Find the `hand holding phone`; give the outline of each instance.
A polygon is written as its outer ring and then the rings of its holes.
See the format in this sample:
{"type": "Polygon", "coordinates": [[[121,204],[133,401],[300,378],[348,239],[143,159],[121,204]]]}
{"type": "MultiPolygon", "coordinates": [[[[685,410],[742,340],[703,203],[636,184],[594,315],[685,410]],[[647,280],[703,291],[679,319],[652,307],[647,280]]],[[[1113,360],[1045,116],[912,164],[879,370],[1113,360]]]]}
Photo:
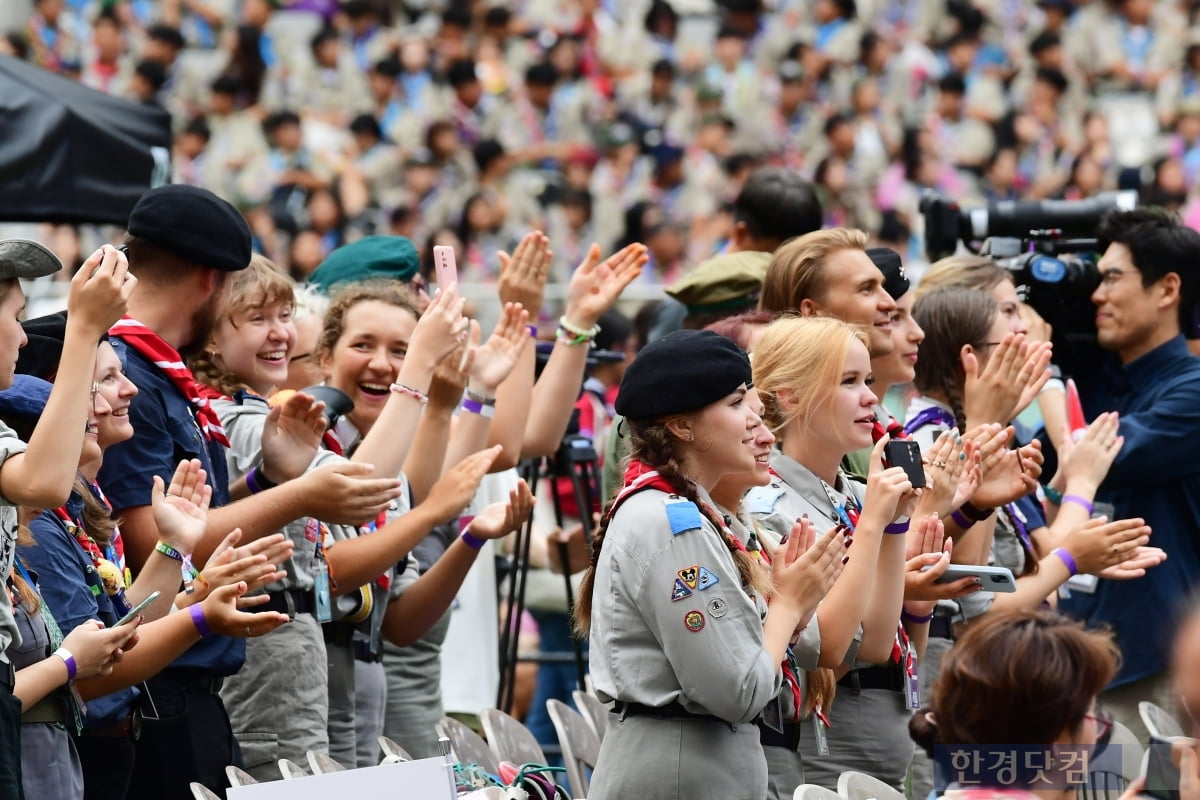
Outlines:
{"type": "Polygon", "coordinates": [[[433,248],[433,254],[436,278],[439,289],[444,289],[458,282],[458,277],[454,247],[440,245],[433,248]]]}
{"type": "Polygon", "coordinates": [[[888,467],[901,467],[914,488],[924,488],[926,484],[926,478],[919,445],[911,439],[893,439],[884,446],[884,456],[888,467]]]}
{"type": "Polygon", "coordinates": [[[135,606],[123,617],[115,624],[118,626],[128,624],[141,615],[141,613],[159,597],[161,592],[155,591],[135,606]]]}

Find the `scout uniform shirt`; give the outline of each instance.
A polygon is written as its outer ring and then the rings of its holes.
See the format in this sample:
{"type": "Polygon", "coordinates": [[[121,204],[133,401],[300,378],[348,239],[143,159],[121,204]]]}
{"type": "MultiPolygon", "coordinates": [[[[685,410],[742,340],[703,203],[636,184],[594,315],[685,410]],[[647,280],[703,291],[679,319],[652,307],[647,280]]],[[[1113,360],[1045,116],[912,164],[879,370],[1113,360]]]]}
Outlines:
{"type": "MultiPolygon", "coordinates": [[[[0,573],[6,576],[10,574],[13,566],[16,543],[17,515],[15,504],[0,496],[0,573]]],[[[0,593],[0,653],[13,644],[20,644],[20,637],[9,595],[6,591],[0,593]]],[[[0,420],[0,465],[12,455],[25,452],[27,445],[19,439],[12,429],[0,420]]],[[[7,655],[0,655],[0,659],[7,661],[7,655]]]]}

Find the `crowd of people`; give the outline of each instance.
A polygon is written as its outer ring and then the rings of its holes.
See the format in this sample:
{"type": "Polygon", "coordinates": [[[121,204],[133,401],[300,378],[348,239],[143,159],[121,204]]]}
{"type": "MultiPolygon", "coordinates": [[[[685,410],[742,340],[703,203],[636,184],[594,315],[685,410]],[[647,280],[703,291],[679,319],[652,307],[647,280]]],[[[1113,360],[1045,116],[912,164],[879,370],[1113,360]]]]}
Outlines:
{"type": "MultiPolygon", "coordinates": [[[[259,780],[279,778],[278,761],[324,752],[346,768],[378,764],[380,734],[421,758],[439,753],[435,725],[443,714],[441,653],[458,590],[530,520],[528,616],[519,621],[552,656],[583,640],[593,691],[612,710],[588,796],[787,798],[803,783],[835,788],[843,771],[862,771],[917,797],[974,788],[945,762],[947,747],[1097,748],[1119,722],[1147,742],[1137,703],[1149,700],[1195,725],[1185,610],[1200,563],[1194,536],[1200,489],[1191,452],[1200,368],[1189,347],[1200,290],[1200,206],[1193,205],[1200,102],[1191,3],[890,1],[763,4],[757,0],[425,5],[352,0],[37,0],[0,9],[16,23],[0,49],[98,89],[171,111],[174,181],[143,194],[122,230],[38,225],[0,242],[0,569],[9,579],[0,606],[0,727],[13,755],[0,766],[0,798],[188,798],[192,781],[222,792],[231,764],[259,780]],[[1138,189],[1145,207],[1097,218],[1093,331],[1066,350],[1007,270],[986,256],[926,254],[919,197],[933,189],[964,205],[1014,199],[1086,199],[1112,188],[1138,189]],[[516,465],[550,456],[573,434],[589,438],[602,468],[591,510],[561,476],[526,485],[516,465]],[[457,254],[457,278],[437,280],[432,249],[443,244],[457,254]]],[[[515,708],[541,743],[556,740],[544,703],[579,688],[574,665],[547,658],[515,708]]],[[[1200,758],[1184,748],[1185,800],[1200,797],[1200,758]]]]}

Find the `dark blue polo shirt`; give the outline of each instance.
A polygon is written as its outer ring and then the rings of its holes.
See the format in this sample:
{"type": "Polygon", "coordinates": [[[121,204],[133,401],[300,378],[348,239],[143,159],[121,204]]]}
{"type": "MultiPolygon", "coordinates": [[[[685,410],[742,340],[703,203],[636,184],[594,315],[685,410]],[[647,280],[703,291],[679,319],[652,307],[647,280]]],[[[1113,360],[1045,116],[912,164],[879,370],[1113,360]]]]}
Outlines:
{"type": "MultiPolygon", "coordinates": [[[[98,481],[118,515],[123,509],[151,505],[152,476],[159,475],[168,485],[179,462],[185,459],[199,458],[213,489],[211,506],[216,507],[229,503],[228,476],[223,446],[214,440],[205,441],[196,422],[191,403],[175,385],[150,361],[117,338],[109,338],[122,364],[125,374],[139,388],[128,413],[134,429],[134,438],[106,449],[98,481]]],[[[200,668],[218,675],[231,675],[239,670],[245,660],[245,645],[242,639],[215,636],[200,641],[173,663],[172,667],[200,668]]]]}
{"type": "Polygon", "coordinates": [[[1168,559],[1138,580],[1120,581],[1101,580],[1093,596],[1077,591],[1059,605],[1062,610],[1093,625],[1110,625],[1114,631],[1124,659],[1112,686],[1128,683],[1160,673],[1168,668],[1170,647],[1181,610],[1200,577],[1200,459],[1196,458],[1196,444],[1200,439],[1200,360],[1190,355],[1183,337],[1178,337],[1124,366],[1113,358],[1093,374],[1077,378],[1085,413],[1089,420],[1106,411],[1119,411],[1124,446],[1097,494],[1097,501],[1113,504],[1116,518],[1143,517],[1152,528],[1150,544],[1166,550],[1168,559]]]}
{"type": "MultiPolygon", "coordinates": [[[[64,635],[88,620],[97,619],[107,626],[113,626],[123,615],[106,592],[89,556],[76,541],[61,520],[52,511],[45,511],[28,524],[35,541],[33,546],[21,548],[20,553],[30,568],[37,573],[40,592],[64,635]]],[[[126,688],[105,696],[88,701],[84,730],[98,730],[108,727],[129,716],[140,693],[135,688],[126,688]]],[[[82,511],[82,499],[73,492],[68,504],[74,519],[80,519],[82,511]]]]}

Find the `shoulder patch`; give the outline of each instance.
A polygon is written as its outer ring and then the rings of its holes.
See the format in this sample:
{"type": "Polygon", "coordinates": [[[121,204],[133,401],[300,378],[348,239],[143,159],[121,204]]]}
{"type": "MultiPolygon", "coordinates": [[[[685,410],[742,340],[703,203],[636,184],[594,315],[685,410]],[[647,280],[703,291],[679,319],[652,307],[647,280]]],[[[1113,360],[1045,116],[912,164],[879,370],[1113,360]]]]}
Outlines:
{"type": "Polygon", "coordinates": [[[690,530],[700,529],[702,525],[702,520],[699,508],[689,500],[666,498],[664,502],[669,525],[674,536],[690,530]]]}
{"type": "Polygon", "coordinates": [[[769,514],[773,512],[775,506],[786,490],[777,480],[766,486],[754,487],[743,499],[743,506],[748,513],[755,514],[769,514]]]}

